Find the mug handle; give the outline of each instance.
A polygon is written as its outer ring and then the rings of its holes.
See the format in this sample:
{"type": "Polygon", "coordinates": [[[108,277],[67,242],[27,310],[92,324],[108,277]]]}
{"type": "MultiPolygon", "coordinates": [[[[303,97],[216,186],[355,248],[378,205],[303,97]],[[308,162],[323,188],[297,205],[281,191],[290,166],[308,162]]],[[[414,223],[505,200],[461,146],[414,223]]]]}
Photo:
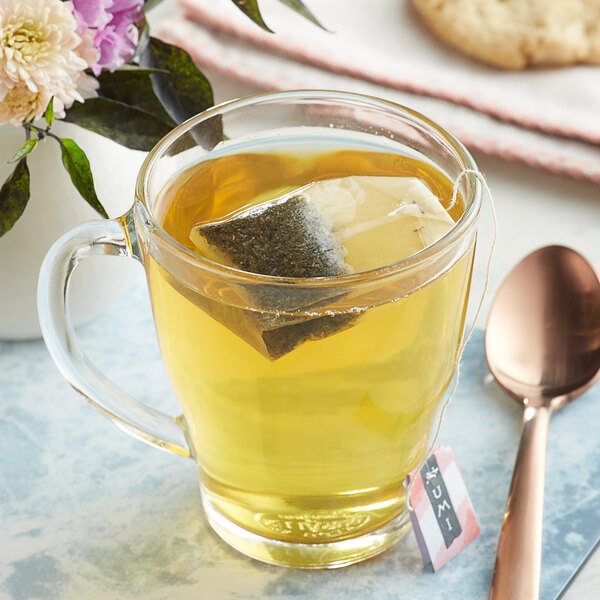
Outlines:
{"type": "Polygon", "coordinates": [[[85,222],[64,234],[48,251],[41,268],[38,283],[38,311],[42,334],[50,354],[64,378],[98,410],[112,420],[116,425],[138,439],[186,457],[192,456],[181,417],[172,417],[138,401],[119,388],[101,373],[86,357],[77,344],[68,309],[67,297],[71,275],[78,264],[86,258],[95,255],[111,255],[139,259],[131,245],[125,216],[118,219],[85,222]]]}

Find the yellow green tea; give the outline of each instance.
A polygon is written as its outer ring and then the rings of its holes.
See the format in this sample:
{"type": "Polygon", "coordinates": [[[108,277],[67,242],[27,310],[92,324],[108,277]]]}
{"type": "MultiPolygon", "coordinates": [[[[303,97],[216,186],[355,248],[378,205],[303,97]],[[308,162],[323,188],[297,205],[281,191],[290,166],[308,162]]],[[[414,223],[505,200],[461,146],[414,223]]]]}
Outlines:
{"type": "MultiPolygon", "coordinates": [[[[264,343],[261,297],[252,291],[232,292],[210,273],[194,289],[177,284],[182,278],[150,258],[147,271],[157,330],[167,370],[184,411],[185,420],[194,451],[199,457],[203,489],[212,504],[232,521],[260,535],[291,542],[330,542],[372,531],[397,516],[404,506],[403,480],[407,472],[418,464],[429,445],[440,402],[453,373],[464,326],[464,316],[472,265],[472,246],[442,273],[407,293],[397,292],[388,282],[361,295],[360,311],[353,306],[353,294],[321,296],[301,318],[279,311],[269,319],[282,319],[278,344],[290,342],[285,348],[264,343]]],[[[402,155],[357,148],[319,153],[303,151],[253,151],[220,156],[200,163],[183,172],[166,187],[154,211],[166,232],[189,249],[199,252],[189,235],[197,224],[217,221],[242,209],[317,181],[353,176],[418,177],[446,208],[451,202],[452,182],[429,164],[402,155]]],[[[460,200],[448,213],[455,222],[465,209],[460,200]]]]}

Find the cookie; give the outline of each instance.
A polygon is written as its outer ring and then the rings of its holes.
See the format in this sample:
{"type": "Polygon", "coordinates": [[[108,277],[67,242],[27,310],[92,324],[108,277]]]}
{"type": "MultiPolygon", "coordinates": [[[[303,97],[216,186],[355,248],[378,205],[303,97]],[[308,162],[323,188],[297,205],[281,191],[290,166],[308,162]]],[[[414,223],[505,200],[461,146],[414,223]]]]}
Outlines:
{"type": "Polygon", "coordinates": [[[414,7],[435,34],[469,56],[504,69],[522,69],[534,66],[556,66],[580,63],[600,64],[600,0],[412,0],[414,7]]]}

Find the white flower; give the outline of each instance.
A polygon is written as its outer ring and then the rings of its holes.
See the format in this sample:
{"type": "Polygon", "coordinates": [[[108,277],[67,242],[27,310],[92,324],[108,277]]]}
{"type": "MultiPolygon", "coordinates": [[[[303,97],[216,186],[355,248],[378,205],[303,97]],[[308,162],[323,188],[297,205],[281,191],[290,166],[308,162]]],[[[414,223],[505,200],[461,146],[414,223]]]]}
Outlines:
{"type": "Polygon", "coordinates": [[[59,0],[0,0],[0,105],[0,122],[17,121],[25,117],[31,110],[34,117],[41,117],[49,100],[54,95],[54,112],[59,117],[64,116],[64,109],[70,107],[75,100],[83,101],[82,91],[88,97],[95,94],[97,82],[83,71],[98,60],[99,55],[94,53],[90,40],[78,33],[72,3],[59,0]],[[29,101],[29,108],[23,113],[29,101]]]}
{"type": "Polygon", "coordinates": [[[39,92],[32,92],[26,85],[20,85],[9,89],[0,103],[0,123],[12,122],[18,125],[24,119],[29,116],[34,115],[39,116],[43,115],[52,95],[44,88],[40,88],[39,92]]]}

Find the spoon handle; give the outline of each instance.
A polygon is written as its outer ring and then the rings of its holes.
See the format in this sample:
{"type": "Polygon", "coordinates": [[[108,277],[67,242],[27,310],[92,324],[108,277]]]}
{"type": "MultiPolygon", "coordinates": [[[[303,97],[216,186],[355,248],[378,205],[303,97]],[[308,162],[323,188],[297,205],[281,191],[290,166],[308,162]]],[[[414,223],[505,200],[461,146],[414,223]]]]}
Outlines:
{"type": "Polygon", "coordinates": [[[534,407],[529,405],[525,410],[520,441],[500,535],[489,598],[489,600],[535,600],[539,598],[542,546],[542,533],[547,435],[551,409],[547,406],[534,407]]]}

